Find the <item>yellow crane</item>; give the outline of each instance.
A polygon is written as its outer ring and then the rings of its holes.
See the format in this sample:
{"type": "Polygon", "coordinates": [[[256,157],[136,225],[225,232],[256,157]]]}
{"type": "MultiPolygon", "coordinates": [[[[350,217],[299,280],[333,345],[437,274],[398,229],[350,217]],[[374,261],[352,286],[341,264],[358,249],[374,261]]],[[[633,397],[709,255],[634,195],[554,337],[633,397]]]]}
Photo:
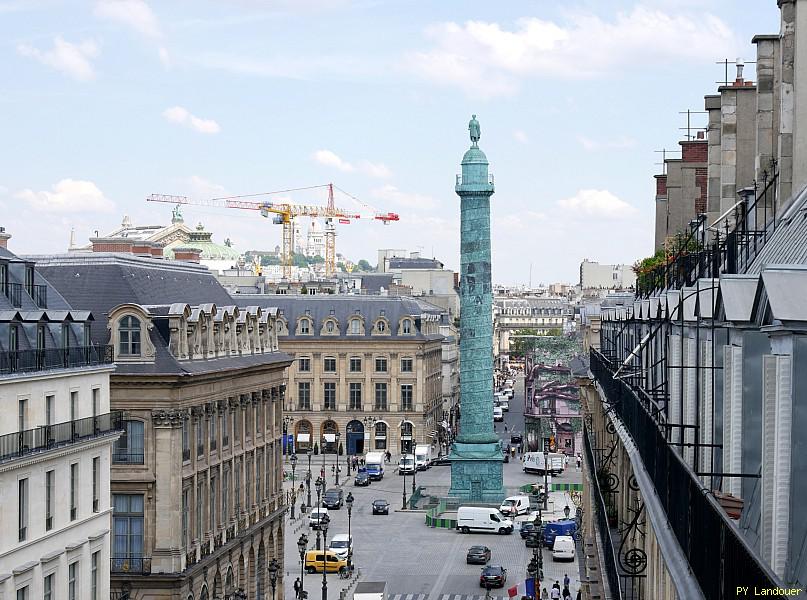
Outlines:
{"type": "MultiPolygon", "coordinates": [[[[206,206],[258,211],[264,218],[274,214],[273,223],[282,225],[281,263],[283,267],[283,278],[291,279],[293,262],[294,242],[294,218],[300,217],[325,218],[325,268],[326,276],[333,276],[336,270],[335,229],[334,218],[341,224],[347,224],[356,219],[365,219],[378,220],[385,224],[401,219],[398,214],[390,212],[375,212],[371,215],[365,215],[334,206],[334,185],[330,183],[320,185],[236,196],[214,198],[206,200],[196,200],[183,196],[163,194],[151,194],[146,201],[186,205],[206,206]],[[328,188],[328,202],[326,206],[298,204],[289,202],[272,202],[246,199],[250,198],[322,188],[328,188]]],[[[340,190],[353,199],[359,200],[340,190]]]]}

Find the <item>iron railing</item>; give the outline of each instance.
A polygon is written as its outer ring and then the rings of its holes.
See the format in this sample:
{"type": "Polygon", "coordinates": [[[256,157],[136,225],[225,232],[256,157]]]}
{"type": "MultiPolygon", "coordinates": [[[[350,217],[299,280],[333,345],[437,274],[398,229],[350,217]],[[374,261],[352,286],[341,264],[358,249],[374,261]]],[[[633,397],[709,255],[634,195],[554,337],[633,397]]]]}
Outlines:
{"type": "Polygon", "coordinates": [[[637,297],[649,297],[655,292],[668,288],[676,289],[693,285],[698,278],[717,278],[721,273],[732,274],[745,273],[775,231],[781,218],[777,211],[778,171],[774,170],[771,178],[764,172],[760,191],[755,187],[748,200],[744,198],[723,214],[720,219],[707,227],[706,216],[701,215],[690,223],[690,230],[681,234],[676,252],[666,263],[658,266],[646,273],[638,274],[636,287],[637,297]]]}
{"type": "Polygon", "coordinates": [[[770,589],[783,586],[774,573],[754,552],[707,489],[703,488],[695,475],[665,438],[662,424],[650,415],[659,413],[647,395],[641,395],[627,383],[613,377],[615,369],[608,359],[595,350],[591,350],[590,370],[600,385],[616,416],[621,420],[632,437],[683,553],[707,600],[721,600],[736,597],[737,586],[754,586],[759,589],[770,589]]]}
{"type": "Polygon", "coordinates": [[[47,308],[47,286],[43,285],[38,285],[26,286],[22,284],[9,282],[5,282],[3,293],[9,300],[14,308],[18,308],[22,307],[23,292],[29,295],[38,308],[47,308]]]}
{"type": "Polygon", "coordinates": [[[151,557],[113,557],[110,559],[111,567],[111,573],[116,574],[127,574],[146,575],[151,573],[151,557]]]}
{"type": "Polygon", "coordinates": [[[123,414],[119,411],[114,411],[106,414],[21,431],[0,436],[0,462],[18,458],[37,452],[44,451],[115,432],[123,430],[123,414]]]}
{"type": "Polygon", "coordinates": [[[111,364],[113,360],[113,347],[109,344],[99,346],[78,346],[74,347],[0,352],[0,375],[31,372],[56,369],[111,364]]]}
{"type": "Polygon", "coordinates": [[[592,470],[591,476],[592,486],[591,492],[593,508],[597,521],[597,528],[604,555],[601,560],[610,589],[612,598],[618,600],[622,599],[622,590],[620,586],[618,567],[609,525],[607,518],[607,512],[597,476],[599,466],[595,461],[588,428],[584,424],[584,446],[588,463],[592,470]]]}
{"type": "Polygon", "coordinates": [[[22,307],[22,296],[24,288],[22,284],[6,282],[5,285],[4,295],[8,298],[13,307],[18,308],[22,307]]]}

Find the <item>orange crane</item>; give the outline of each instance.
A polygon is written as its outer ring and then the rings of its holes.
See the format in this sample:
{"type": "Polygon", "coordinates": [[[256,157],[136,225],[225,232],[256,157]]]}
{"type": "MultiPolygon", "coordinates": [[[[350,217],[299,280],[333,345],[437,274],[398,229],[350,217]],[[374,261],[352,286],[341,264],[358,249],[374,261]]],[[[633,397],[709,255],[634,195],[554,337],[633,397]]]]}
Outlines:
{"type": "MultiPolygon", "coordinates": [[[[375,212],[371,215],[365,215],[334,206],[334,185],[330,183],[319,185],[253,194],[216,198],[205,200],[194,200],[184,196],[161,194],[151,194],[146,201],[188,205],[195,205],[259,211],[264,218],[274,214],[273,223],[282,225],[281,261],[283,268],[283,276],[287,279],[291,279],[294,245],[294,218],[303,216],[325,219],[325,266],[326,276],[333,276],[336,270],[335,231],[333,220],[337,219],[340,224],[347,224],[356,219],[368,219],[380,221],[385,225],[392,221],[399,221],[399,215],[391,212],[375,212]],[[326,206],[252,200],[245,199],[321,188],[328,188],[328,202],[326,206]]],[[[361,201],[342,190],[338,190],[356,201],[361,201]]]]}

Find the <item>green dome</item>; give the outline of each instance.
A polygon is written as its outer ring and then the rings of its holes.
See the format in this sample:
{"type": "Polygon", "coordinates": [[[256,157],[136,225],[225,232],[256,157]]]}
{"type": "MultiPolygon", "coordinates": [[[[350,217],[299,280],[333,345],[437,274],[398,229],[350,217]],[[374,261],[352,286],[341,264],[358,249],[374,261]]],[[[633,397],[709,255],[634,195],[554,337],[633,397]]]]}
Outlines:
{"type": "Polygon", "coordinates": [[[185,241],[181,240],[177,240],[167,245],[164,249],[164,256],[170,259],[174,257],[174,248],[183,247],[196,248],[200,250],[200,259],[207,260],[237,261],[241,256],[239,252],[227,244],[218,244],[212,241],[212,233],[204,231],[203,225],[199,223],[196,229],[189,234],[189,239],[185,241]]]}
{"type": "Polygon", "coordinates": [[[471,147],[464,155],[462,160],[462,164],[488,164],[488,161],[484,152],[480,148],[476,147],[471,147]]]}

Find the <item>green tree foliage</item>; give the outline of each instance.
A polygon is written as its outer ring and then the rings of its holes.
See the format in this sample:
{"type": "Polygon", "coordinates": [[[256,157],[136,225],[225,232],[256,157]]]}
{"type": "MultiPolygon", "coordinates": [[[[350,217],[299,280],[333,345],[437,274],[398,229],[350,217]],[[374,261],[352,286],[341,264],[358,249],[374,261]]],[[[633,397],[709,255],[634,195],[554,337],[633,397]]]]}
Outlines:
{"type": "MultiPolygon", "coordinates": [[[[511,338],[510,347],[510,357],[524,357],[526,353],[530,351],[534,344],[534,339],[515,337],[511,338]]],[[[513,334],[515,336],[525,335],[526,336],[535,336],[540,335],[536,329],[529,328],[516,330],[513,334]]]]}
{"type": "Polygon", "coordinates": [[[369,272],[373,271],[374,269],[367,260],[363,259],[360,259],[357,264],[357,269],[358,271],[369,272]]]}

